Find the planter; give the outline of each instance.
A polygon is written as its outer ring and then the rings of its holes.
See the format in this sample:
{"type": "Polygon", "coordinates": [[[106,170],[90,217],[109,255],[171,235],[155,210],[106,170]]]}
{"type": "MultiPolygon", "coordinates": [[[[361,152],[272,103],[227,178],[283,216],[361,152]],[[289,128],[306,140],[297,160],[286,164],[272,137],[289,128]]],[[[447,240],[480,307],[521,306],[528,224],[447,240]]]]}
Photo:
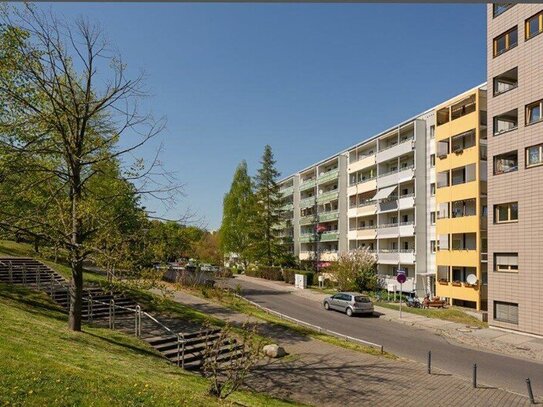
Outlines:
{"type": "Polygon", "coordinates": [[[448,285],[448,281],[443,279],[439,279],[441,280],[438,280],[439,284],[446,285],[448,285]]]}
{"type": "Polygon", "coordinates": [[[459,281],[453,281],[452,284],[452,286],[461,287],[462,285],[463,284],[459,281]]]}

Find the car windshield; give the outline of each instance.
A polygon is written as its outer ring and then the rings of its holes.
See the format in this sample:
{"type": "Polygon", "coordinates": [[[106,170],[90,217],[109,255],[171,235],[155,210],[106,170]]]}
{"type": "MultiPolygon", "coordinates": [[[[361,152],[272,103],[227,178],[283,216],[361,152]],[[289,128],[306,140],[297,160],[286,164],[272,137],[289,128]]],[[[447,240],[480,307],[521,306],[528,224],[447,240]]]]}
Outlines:
{"type": "Polygon", "coordinates": [[[368,297],[360,296],[354,296],[355,302],[364,303],[369,303],[370,301],[368,297]]]}

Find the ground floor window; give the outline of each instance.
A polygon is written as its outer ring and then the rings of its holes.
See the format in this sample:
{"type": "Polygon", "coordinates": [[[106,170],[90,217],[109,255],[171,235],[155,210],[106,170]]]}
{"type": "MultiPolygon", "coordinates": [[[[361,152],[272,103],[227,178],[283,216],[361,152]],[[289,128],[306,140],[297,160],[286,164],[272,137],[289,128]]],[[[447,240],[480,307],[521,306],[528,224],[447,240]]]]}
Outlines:
{"type": "Polygon", "coordinates": [[[504,322],[515,324],[518,324],[518,304],[498,301],[494,301],[494,320],[504,322]]]}

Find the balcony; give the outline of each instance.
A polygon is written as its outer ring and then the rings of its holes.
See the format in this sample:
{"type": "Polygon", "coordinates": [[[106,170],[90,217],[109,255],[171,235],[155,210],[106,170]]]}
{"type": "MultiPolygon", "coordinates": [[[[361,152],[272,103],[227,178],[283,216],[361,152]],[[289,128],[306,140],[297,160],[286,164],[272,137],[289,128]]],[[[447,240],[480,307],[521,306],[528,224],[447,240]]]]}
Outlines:
{"type": "Polygon", "coordinates": [[[335,191],[327,192],[323,193],[318,195],[317,199],[317,203],[323,203],[328,202],[333,200],[338,199],[339,194],[337,190],[333,190],[335,191]]]}
{"type": "Polygon", "coordinates": [[[378,238],[387,238],[406,237],[414,235],[415,226],[414,222],[407,222],[403,223],[382,224],[378,226],[377,235],[378,238]]]}
{"type": "Polygon", "coordinates": [[[349,196],[375,190],[377,187],[377,178],[375,177],[371,177],[373,178],[368,178],[355,184],[351,184],[348,189],[348,194],[349,196]]]}
{"type": "Polygon", "coordinates": [[[348,209],[348,217],[358,217],[371,215],[376,214],[377,209],[376,205],[376,201],[371,200],[359,204],[348,209]]]}
{"type": "Polygon", "coordinates": [[[339,233],[336,231],[328,231],[323,233],[322,232],[320,239],[321,242],[336,241],[337,241],[339,237],[339,233]]]}
{"type": "Polygon", "coordinates": [[[312,188],[314,188],[316,184],[316,180],[314,179],[310,179],[301,183],[299,187],[300,191],[303,191],[312,188]]]}
{"type": "Polygon", "coordinates": [[[401,198],[393,197],[386,199],[384,199],[379,202],[378,209],[378,213],[385,213],[389,212],[394,211],[413,208],[415,203],[415,194],[409,194],[399,197],[401,198]]]}
{"type": "Polygon", "coordinates": [[[335,169],[330,171],[326,172],[319,176],[317,180],[318,184],[320,184],[333,180],[337,179],[339,175],[339,169],[335,169]]]}
{"type": "Polygon", "coordinates": [[[325,212],[319,213],[319,220],[320,222],[324,222],[336,220],[339,218],[339,212],[337,211],[333,211],[335,212],[325,212]]]}
{"type": "Polygon", "coordinates": [[[480,257],[477,250],[438,250],[436,254],[436,264],[441,265],[448,265],[468,267],[477,267],[480,261],[480,257]]]}
{"type": "Polygon", "coordinates": [[[294,190],[294,187],[290,186],[292,187],[285,188],[280,190],[280,192],[283,196],[284,197],[292,195],[294,190]]]}
{"type": "Polygon", "coordinates": [[[376,162],[376,156],[373,154],[367,156],[361,157],[356,161],[351,162],[348,168],[348,172],[351,173],[373,166],[376,162]]]}
{"type": "Polygon", "coordinates": [[[308,225],[316,223],[314,215],[308,215],[310,216],[305,216],[300,218],[299,224],[302,225],[308,225]]]}
{"type": "Polygon", "coordinates": [[[460,282],[458,283],[444,280],[440,280],[438,284],[436,284],[436,295],[440,297],[445,297],[455,299],[461,299],[459,300],[478,302],[480,299],[480,286],[477,284],[472,286],[465,283],[460,282]]]}
{"type": "Polygon", "coordinates": [[[294,206],[293,205],[292,203],[288,203],[286,204],[282,206],[281,205],[281,210],[286,212],[291,211],[292,211],[294,206]]]}
{"type": "MultiPolygon", "coordinates": [[[[393,285],[399,292],[400,286],[396,279],[396,276],[386,275],[378,275],[379,279],[382,285],[382,288],[387,289],[388,285],[393,285]]],[[[402,288],[403,292],[413,292],[415,289],[415,278],[411,277],[407,277],[406,282],[402,284],[401,288],[402,288]]]]}
{"type": "Polygon", "coordinates": [[[400,143],[385,149],[381,149],[377,154],[377,163],[382,163],[387,161],[393,158],[406,154],[410,152],[414,149],[414,141],[412,137],[411,137],[406,140],[401,142],[400,143]]]}
{"type": "Polygon", "coordinates": [[[404,168],[401,168],[398,170],[391,171],[383,174],[379,174],[377,181],[377,186],[382,189],[383,187],[395,185],[399,183],[408,181],[414,178],[414,165],[411,165],[404,168]]]}
{"type": "Polygon", "coordinates": [[[300,203],[300,208],[306,208],[315,206],[315,197],[313,196],[301,200],[300,203]]]}
{"type": "Polygon", "coordinates": [[[319,253],[319,260],[322,261],[336,261],[338,258],[338,254],[337,250],[323,250],[323,251],[319,253]]]}
{"type": "Polygon", "coordinates": [[[416,259],[415,258],[415,250],[383,249],[379,250],[377,258],[378,263],[383,264],[414,264],[416,259]]]}
{"type": "Polygon", "coordinates": [[[299,239],[300,243],[307,243],[314,242],[315,239],[313,238],[315,237],[313,233],[309,233],[311,234],[301,234],[299,239]]]}
{"type": "Polygon", "coordinates": [[[348,239],[351,240],[372,240],[376,238],[376,226],[365,226],[367,227],[362,227],[350,230],[348,233],[348,239]]]}

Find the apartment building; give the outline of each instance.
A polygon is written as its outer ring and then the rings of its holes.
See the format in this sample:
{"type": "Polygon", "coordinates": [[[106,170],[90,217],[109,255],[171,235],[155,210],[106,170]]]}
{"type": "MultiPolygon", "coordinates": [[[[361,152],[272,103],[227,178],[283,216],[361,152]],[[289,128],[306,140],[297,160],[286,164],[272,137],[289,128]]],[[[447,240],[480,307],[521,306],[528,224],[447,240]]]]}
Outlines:
{"type": "Polygon", "coordinates": [[[298,172],[280,181],[286,213],[282,231],[293,239],[292,252],[299,260],[312,261],[318,260],[322,266],[337,259],[339,254],[358,248],[367,248],[376,256],[379,274],[383,275],[385,283],[395,281],[396,271],[400,268],[406,272],[408,280],[404,287],[405,291],[417,290],[421,296],[427,292],[434,292],[434,269],[435,258],[430,240],[435,237],[435,227],[432,223],[429,209],[434,207],[429,181],[434,178],[430,155],[436,149],[431,141],[433,136],[434,112],[430,110],[298,172]]]}
{"type": "Polygon", "coordinates": [[[489,4],[487,9],[488,107],[489,130],[488,145],[488,155],[491,162],[488,169],[489,241],[488,274],[489,323],[494,326],[543,335],[543,241],[542,237],[543,221],[543,208],[541,201],[543,194],[543,82],[543,34],[543,8],[541,4],[511,4],[489,4]]]}
{"type": "Polygon", "coordinates": [[[435,160],[436,182],[435,196],[437,217],[436,221],[437,249],[436,263],[437,281],[436,292],[438,296],[448,300],[449,304],[485,310],[487,302],[487,164],[486,86],[481,86],[471,90],[448,101],[437,107],[435,111],[435,133],[436,155],[435,160]]]}

